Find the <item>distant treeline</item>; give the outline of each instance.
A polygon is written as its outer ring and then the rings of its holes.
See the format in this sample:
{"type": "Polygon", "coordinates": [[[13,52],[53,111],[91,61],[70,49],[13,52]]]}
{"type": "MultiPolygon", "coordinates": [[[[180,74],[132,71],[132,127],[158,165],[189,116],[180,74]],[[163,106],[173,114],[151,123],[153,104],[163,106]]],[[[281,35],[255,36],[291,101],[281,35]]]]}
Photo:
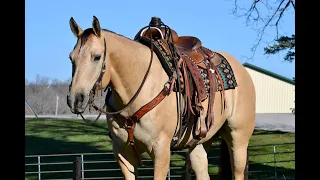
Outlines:
{"type": "MultiPolygon", "coordinates": [[[[71,81],[71,78],[67,80],[63,81],[57,79],[53,79],[43,76],[37,75],[36,80],[30,82],[25,78],[25,97],[28,102],[35,113],[39,115],[55,114],[56,110],[57,96],[59,97],[58,101],[58,105],[57,114],[61,115],[64,114],[72,114],[67,104],[67,96],[69,89],[69,85],[71,81]]],[[[100,92],[96,94],[95,102],[98,106],[102,107],[104,101],[105,93],[100,94],[100,92]]],[[[87,108],[84,114],[99,114],[92,107],[91,113],[88,112],[89,108],[87,108]]],[[[33,114],[28,107],[25,102],[25,114],[33,114]]]]}

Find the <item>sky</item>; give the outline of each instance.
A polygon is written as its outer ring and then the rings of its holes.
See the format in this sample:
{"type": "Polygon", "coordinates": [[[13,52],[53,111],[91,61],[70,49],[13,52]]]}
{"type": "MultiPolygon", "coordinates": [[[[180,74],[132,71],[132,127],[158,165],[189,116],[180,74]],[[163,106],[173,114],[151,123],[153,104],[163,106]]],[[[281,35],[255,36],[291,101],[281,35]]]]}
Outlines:
{"type": "MultiPolygon", "coordinates": [[[[148,24],[152,16],[157,16],[161,18],[164,23],[176,31],[180,36],[187,35],[198,37],[202,42],[203,46],[215,51],[223,51],[232,55],[242,63],[249,63],[291,79],[295,76],[295,62],[291,63],[283,61],[284,53],[269,56],[264,54],[263,47],[267,45],[263,42],[257,50],[253,59],[248,59],[244,57],[251,57],[252,53],[251,48],[256,42],[256,34],[251,27],[247,27],[245,23],[245,19],[236,18],[231,12],[233,5],[233,0],[218,0],[214,1],[208,0],[201,3],[198,1],[174,1],[173,0],[151,1],[142,0],[138,1],[120,0],[114,1],[96,0],[91,2],[82,0],[55,1],[57,0],[28,0],[25,4],[26,11],[25,20],[25,78],[29,81],[34,81],[37,75],[48,77],[53,79],[64,80],[71,78],[71,64],[68,57],[73,48],[76,43],[76,38],[70,30],[69,21],[72,16],[77,23],[83,30],[92,27],[93,16],[97,17],[102,28],[110,30],[127,37],[133,39],[135,35],[140,29],[148,24]]],[[[294,11],[292,10],[287,12],[283,18],[279,32],[283,32],[290,37],[294,32],[294,11]]],[[[264,41],[268,41],[272,40],[276,33],[275,28],[267,28],[264,41]]]]}

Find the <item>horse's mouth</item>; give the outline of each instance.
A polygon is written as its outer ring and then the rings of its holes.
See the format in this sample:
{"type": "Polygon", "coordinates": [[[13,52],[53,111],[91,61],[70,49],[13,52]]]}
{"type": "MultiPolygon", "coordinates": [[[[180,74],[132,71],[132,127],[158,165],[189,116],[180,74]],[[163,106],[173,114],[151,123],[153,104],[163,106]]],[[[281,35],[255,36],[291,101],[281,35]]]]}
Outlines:
{"type": "Polygon", "coordinates": [[[83,99],[85,100],[80,102],[78,101],[69,100],[70,96],[68,94],[67,99],[68,105],[70,109],[70,111],[74,114],[81,114],[85,111],[89,104],[89,96],[87,96],[83,99]]]}

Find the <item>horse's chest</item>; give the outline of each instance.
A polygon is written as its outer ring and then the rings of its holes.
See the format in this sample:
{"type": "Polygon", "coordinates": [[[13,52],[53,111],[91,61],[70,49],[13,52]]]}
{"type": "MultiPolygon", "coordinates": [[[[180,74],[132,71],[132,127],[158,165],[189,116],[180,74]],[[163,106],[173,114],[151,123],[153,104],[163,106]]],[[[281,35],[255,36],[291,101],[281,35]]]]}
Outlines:
{"type": "Polygon", "coordinates": [[[128,135],[127,131],[123,128],[122,129],[120,124],[119,126],[119,123],[113,118],[112,118],[108,120],[108,128],[113,141],[117,142],[118,143],[123,143],[127,142],[128,136],[128,135]]]}
{"type": "MultiPolygon", "coordinates": [[[[128,133],[124,127],[121,122],[117,122],[118,120],[114,119],[109,120],[108,123],[108,127],[112,140],[119,144],[123,144],[128,142],[128,133]]],[[[151,127],[153,126],[148,125],[151,123],[139,123],[141,124],[136,124],[133,134],[134,135],[134,139],[140,142],[143,142],[148,143],[152,138],[154,136],[153,131],[150,131],[150,129],[155,129],[151,127]]],[[[146,118],[142,119],[145,120],[146,120],[146,118]]]]}

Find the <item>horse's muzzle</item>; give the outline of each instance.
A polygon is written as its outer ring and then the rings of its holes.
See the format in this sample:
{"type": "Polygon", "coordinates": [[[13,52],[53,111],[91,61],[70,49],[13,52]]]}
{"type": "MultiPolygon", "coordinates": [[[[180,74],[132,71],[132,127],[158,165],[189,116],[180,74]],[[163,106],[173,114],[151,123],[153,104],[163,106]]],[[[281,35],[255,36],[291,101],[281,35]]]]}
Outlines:
{"type": "Polygon", "coordinates": [[[88,103],[89,97],[89,96],[82,93],[77,93],[75,94],[71,94],[67,95],[67,103],[72,113],[76,114],[83,113],[85,110],[88,103]]]}

